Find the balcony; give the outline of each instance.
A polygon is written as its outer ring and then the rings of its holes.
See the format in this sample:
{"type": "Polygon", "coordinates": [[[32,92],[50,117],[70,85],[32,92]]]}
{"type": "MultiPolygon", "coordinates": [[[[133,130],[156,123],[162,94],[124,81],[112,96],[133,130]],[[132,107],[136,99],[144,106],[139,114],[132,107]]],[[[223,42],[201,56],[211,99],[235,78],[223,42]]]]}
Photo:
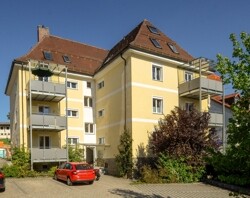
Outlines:
{"type": "Polygon", "coordinates": [[[179,84],[179,95],[182,97],[186,97],[195,99],[199,99],[199,87],[201,90],[201,95],[202,99],[204,99],[208,97],[208,95],[213,96],[217,95],[221,95],[223,91],[222,84],[222,82],[214,80],[201,77],[202,78],[196,78],[192,80],[179,84]]]}
{"type": "Polygon", "coordinates": [[[209,112],[210,114],[209,126],[211,127],[216,126],[223,126],[223,114],[219,113],[213,113],[209,112]]]}
{"type": "Polygon", "coordinates": [[[65,98],[66,94],[66,91],[65,84],[56,83],[52,82],[41,81],[37,80],[31,80],[30,82],[32,97],[33,100],[45,101],[49,101],[58,102],[64,98],[65,98]]]}
{"type": "Polygon", "coordinates": [[[46,128],[46,131],[61,131],[66,129],[66,117],[64,116],[51,115],[41,114],[32,114],[31,117],[31,125],[33,130],[45,130],[46,128]]]}
{"type": "Polygon", "coordinates": [[[67,158],[66,149],[57,148],[43,149],[36,148],[32,148],[31,159],[34,162],[52,162],[67,161],[67,158]]]}

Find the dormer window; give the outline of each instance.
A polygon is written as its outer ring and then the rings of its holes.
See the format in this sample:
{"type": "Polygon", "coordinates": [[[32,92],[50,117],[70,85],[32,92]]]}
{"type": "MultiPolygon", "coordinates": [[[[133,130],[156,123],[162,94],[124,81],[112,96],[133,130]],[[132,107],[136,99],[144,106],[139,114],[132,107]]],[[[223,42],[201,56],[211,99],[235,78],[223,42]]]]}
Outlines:
{"type": "Polygon", "coordinates": [[[53,57],[51,52],[49,51],[43,51],[44,57],[46,60],[53,60],[53,57]]]}
{"type": "Polygon", "coordinates": [[[176,46],[170,43],[167,43],[167,44],[172,51],[177,54],[179,54],[178,50],[177,50],[176,46]]]}
{"type": "Polygon", "coordinates": [[[69,57],[70,56],[64,55],[63,54],[63,59],[65,63],[70,63],[71,61],[69,57]]]}
{"type": "Polygon", "coordinates": [[[158,29],[152,26],[147,26],[151,33],[158,34],[159,34],[159,33],[158,29]]]}
{"type": "Polygon", "coordinates": [[[150,39],[154,46],[158,48],[162,48],[158,40],[151,38],[150,39]]]}

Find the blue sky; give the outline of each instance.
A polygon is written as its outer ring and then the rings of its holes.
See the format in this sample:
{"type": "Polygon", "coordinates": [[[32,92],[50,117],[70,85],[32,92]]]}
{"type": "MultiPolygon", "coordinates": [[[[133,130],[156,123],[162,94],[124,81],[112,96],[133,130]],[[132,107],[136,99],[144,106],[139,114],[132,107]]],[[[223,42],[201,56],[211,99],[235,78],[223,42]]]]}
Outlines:
{"type": "MultiPolygon", "coordinates": [[[[0,15],[0,65],[1,69],[0,88],[0,122],[7,121],[7,115],[9,111],[9,98],[4,93],[12,61],[28,52],[37,42],[37,25],[44,25],[49,28],[51,34],[106,49],[109,49],[113,46],[144,19],[147,19],[168,36],[174,40],[194,57],[199,57],[201,56],[216,60],[216,54],[220,53],[225,56],[231,57],[232,50],[232,46],[229,40],[229,34],[234,33],[238,34],[243,31],[250,33],[250,0],[174,0],[128,0],[124,1],[114,0],[91,0],[87,1],[83,0],[45,0],[41,1],[35,0],[2,0],[0,6],[1,10],[0,15]]],[[[228,87],[226,92],[230,92],[228,87]]]]}

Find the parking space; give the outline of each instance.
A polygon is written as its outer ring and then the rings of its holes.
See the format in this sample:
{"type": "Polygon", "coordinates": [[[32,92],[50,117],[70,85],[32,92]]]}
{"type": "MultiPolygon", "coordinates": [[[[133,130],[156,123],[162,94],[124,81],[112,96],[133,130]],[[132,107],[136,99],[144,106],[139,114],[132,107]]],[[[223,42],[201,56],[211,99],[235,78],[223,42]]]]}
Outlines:
{"type": "Polygon", "coordinates": [[[95,181],[93,185],[79,184],[72,186],[67,186],[66,183],[53,180],[52,178],[24,178],[20,179],[16,178],[6,178],[6,191],[0,194],[0,198],[41,198],[59,198],[84,197],[99,198],[107,197],[116,198],[120,197],[129,198],[189,198],[229,198],[229,191],[224,190],[219,188],[204,184],[200,183],[190,184],[139,184],[131,184],[131,181],[126,179],[112,177],[112,176],[103,175],[99,181],[95,181]]]}

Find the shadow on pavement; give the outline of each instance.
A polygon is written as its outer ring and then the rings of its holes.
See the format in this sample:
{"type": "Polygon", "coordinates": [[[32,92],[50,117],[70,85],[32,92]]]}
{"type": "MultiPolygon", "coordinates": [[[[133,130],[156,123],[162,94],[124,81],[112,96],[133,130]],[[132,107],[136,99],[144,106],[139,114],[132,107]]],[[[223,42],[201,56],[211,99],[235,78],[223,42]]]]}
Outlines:
{"type": "MultiPolygon", "coordinates": [[[[130,197],[137,198],[163,198],[165,197],[161,197],[163,196],[152,194],[154,195],[148,195],[144,194],[129,190],[121,189],[114,189],[110,191],[110,193],[118,195],[125,198],[132,198],[130,197]]],[[[167,197],[166,198],[172,198],[169,196],[167,197]]]]}

